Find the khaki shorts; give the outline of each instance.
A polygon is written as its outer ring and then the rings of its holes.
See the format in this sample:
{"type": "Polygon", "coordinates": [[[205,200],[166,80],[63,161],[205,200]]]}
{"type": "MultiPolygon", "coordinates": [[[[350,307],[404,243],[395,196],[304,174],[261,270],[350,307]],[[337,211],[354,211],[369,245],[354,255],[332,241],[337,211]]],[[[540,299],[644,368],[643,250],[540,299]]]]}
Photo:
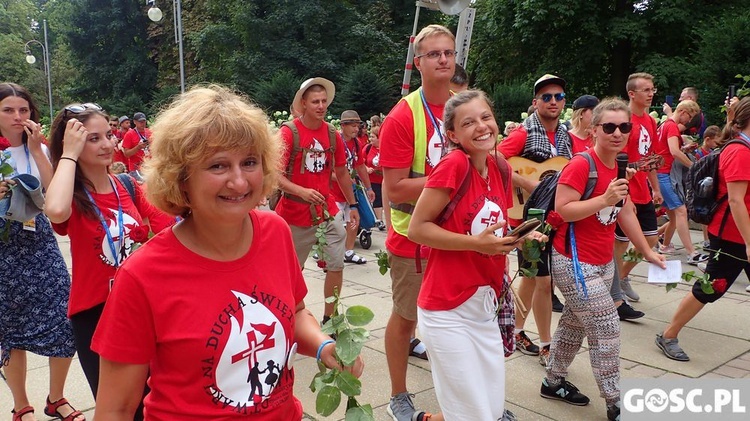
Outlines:
{"type": "MultiPolygon", "coordinates": [[[[393,312],[406,319],[412,321],[417,321],[417,301],[423,277],[423,273],[416,273],[416,268],[415,259],[396,256],[389,252],[388,255],[392,285],[393,312]]],[[[427,260],[422,258],[422,264],[423,272],[426,267],[427,260]]]]}
{"type": "MultiPolygon", "coordinates": [[[[324,251],[326,256],[326,269],[333,272],[342,271],[344,267],[344,258],[346,233],[344,225],[343,215],[340,211],[333,220],[326,223],[325,237],[327,243],[324,247],[324,251]]],[[[315,236],[317,226],[309,227],[302,227],[290,225],[296,254],[301,266],[304,267],[304,264],[317,240],[315,236]]]]}

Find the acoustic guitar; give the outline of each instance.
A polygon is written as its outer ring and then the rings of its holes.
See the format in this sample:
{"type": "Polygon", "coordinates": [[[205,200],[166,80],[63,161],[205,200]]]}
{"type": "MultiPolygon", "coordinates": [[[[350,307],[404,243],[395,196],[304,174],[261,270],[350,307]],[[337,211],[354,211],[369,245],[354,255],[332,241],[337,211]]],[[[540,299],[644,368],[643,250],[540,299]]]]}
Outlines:
{"type": "MultiPolygon", "coordinates": [[[[535,181],[539,181],[562,170],[567,163],[569,159],[559,156],[553,157],[540,163],[518,156],[514,156],[507,159],[514,172],[527,179],[535,181]]],[[[523,207],[531,193],[523,189],[514,185],[512,189],[513,195],[513,207],[508,210],[508,217],[519,220],[523,218],[523,207]]],[[[664,161],[663,156],[653,153],[642,158],[638,162],[628,164],[628,168],[633,168],[639,171],[649,171],[658,169],[663,165],[664,161]]]]}

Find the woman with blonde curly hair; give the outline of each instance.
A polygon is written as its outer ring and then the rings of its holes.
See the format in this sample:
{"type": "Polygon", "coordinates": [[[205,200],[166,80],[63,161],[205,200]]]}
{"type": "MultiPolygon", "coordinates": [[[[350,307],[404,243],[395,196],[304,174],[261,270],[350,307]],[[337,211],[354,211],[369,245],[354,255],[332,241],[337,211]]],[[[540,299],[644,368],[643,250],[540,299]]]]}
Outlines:
{"type": "MultiPolygon", "coordinates": [[[[316,357],[328,367],[337,366],[334,340],[322,333],[315,317],[304,306],[307,291],[288,226],[277,214],[254,209],[276,184],[281,143],[261,109],[223,87],[195,87],[179,97],[156,118],[151,141],[152,156],[146,167],[149,200],[165,212],[181,215],[185,220],[155,236],[127,261],[117,273],[110,297],[91,347],[101,355],[101,380],[95,416],[99,421],[127,419],[134,411],[147,376],[151,391],[144,400],[147,417],[152,420],[301,419],[302,405],[293,395],[294,373],[291,366],[297,353],[316,357]]],[[[358,377],[364,366],[359,358],[350,370],[358,377]]]]}

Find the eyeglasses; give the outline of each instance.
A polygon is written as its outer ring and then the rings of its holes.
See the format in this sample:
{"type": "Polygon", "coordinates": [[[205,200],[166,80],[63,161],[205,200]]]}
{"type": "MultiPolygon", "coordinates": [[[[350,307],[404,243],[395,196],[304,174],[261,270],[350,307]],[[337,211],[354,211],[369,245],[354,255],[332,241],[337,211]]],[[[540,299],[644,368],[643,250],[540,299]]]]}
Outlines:
{"type": "Polygon", "coordinates": [[[647,94],[655,94],[658,92],[657,88],[648,88],[650,89],[634,90],[632,91],[637,92],[643,92],[647,94]]]}
{"type": "Polygon", "coordinates": [[[110,123],[109,126],[112,127],[117,127],[117,123],[110,123]]]}
{"type": "Polygon", "coordinates": [[[454,50],[446,50],[442,51],[434,50],[423,54],[415,56],[418,58],[426,57],[429,59],[434,60],[438,59],[443,55],[445,55],[446,59],[450,59],[454,57],[458,52],[454,50]]]}
{"type": "Polygon", "coordinates": [[[539,97],[543,102],[547,103],[551,101],[554,96],[555,100],[555,101],[559,102],[565,99],[566,95],[563,91],[562,93],[554,93],[556,94],[546,93],[539,96],[539,97]]]}
{"type": "Polygon", "coordinates": [[[596,125],[601,126],[604,133],[609,134],[613,134],[618,127],[620,131],[623,135],[629,133],[632,129],[632,122],[625,122],[618,125],[614,123],[604,123],[596,125]]]}
{"type": "Polygon", "coordinates": [[[85,103],[83,104],[77,104],[71,105],[65,108],[64,111],[63,117],[67,117],[68,113],[74,114],[78,114],[82,113],[86,110],[89,109],[97,111],[103,111],[102,107],[95,103],[85,103]]]}

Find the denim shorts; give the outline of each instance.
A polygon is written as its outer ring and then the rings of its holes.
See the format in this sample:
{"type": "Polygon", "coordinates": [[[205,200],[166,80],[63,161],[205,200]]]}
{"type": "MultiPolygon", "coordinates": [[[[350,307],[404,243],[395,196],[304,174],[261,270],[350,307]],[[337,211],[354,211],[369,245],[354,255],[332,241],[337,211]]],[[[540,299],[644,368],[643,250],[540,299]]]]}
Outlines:
{"type": "Polygon", "coordinates": [[[658,173],[657,176],[659,183],[660,189],[664,200],[664,204],[670,211],[684,205],[681,197],[676,193],[674,188],[673,183],[669,174],[658,173]]]}

